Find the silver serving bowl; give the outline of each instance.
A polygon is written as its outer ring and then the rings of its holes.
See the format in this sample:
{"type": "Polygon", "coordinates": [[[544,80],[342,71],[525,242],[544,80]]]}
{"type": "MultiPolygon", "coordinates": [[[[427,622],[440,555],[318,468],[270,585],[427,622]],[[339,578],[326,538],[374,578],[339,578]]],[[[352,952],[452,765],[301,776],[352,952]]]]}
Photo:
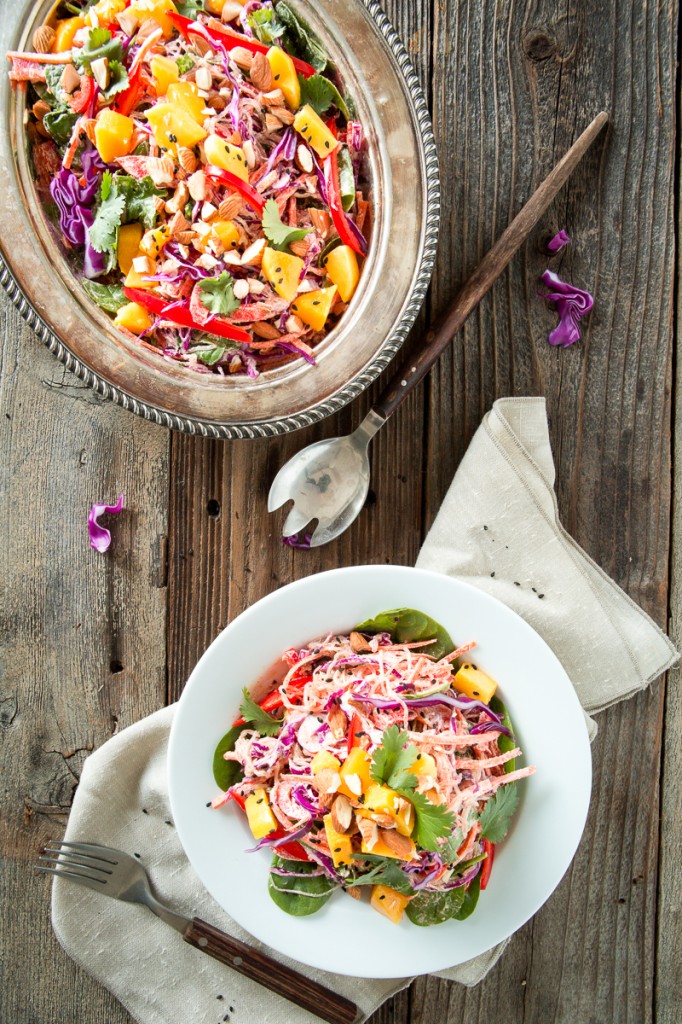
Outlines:
{"type": "MultiPolygon", "coordinates": [[[[0,140],[0,281],[28,323],[66,366],[99,393],[142,417],[184,432],[222,438],[270,436],[301,428],[337,411],[367,388],[398,351],[415,319],[429,283],[436,252],[439,212],[439,185],[437,155],[427,106],[405,49],[375,0],[295,0],[292,5],[314,30],[332,58],[354,103],[369,142],[369,166],[373,221],[372,236],[359,287],[344,317],[316,349],[316,367],[298,359],[262,374],[257,379],[209,376],[185,370],[116,331],[110,318],[89,300],[43,211],[34,186],[24,124],[25,92],[11,87],[3,74],[1,102],[5,129],[0,140]]],[[[33,32],[48,16],[54,0],[6,6],[0,28],[3,49],[30,49],[33,32]]]]}

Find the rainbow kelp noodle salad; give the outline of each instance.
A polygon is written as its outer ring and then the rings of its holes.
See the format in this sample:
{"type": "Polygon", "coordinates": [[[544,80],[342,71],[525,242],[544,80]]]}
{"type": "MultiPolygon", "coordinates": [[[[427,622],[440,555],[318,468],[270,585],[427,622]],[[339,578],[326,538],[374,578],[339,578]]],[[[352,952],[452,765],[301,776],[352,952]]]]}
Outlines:
{"type": "Polygon", "coordinates": [[[252,851],[268,850],[272,857],[268,885],[271,897],[283,911],[301,917],[317,912],[339,889],[359,900],[368,891],[372,907],[397,924],[405,914],[414,925],[425,926],[469,917],[489,879],[496,845],[505,838],[518,803],[517,782],[534,773],[534,766],[518,766],[521,753],[495,681],[469,659],[474,642],[456,649],[444,628],[419,611],[402,608],[385,612],[358,625],[350,634],[335,635],[283,652],[281,681],[257,704],[245,689],[240,716],[215,749],[213,764],[215,779],[223,793],[212,803],[215,808],[234,802],[244,813],[257,844],[252,851]]]}
{"type": "Polygon", "coordinates": [[[286,3],[225,0],[104,0],[91,4],[74,1],[57,5],[51,18],[34,33],[32,52],[10,52],[12,81],[28,92],[28,132],[37,186],[92,300],[113,316],[118,329],[176,364],[208,375],[255,375],[299,356],[314,364],[316,347],[344,313],[358,284],[371,226],[364,134],[324,49],[286,3]]]}

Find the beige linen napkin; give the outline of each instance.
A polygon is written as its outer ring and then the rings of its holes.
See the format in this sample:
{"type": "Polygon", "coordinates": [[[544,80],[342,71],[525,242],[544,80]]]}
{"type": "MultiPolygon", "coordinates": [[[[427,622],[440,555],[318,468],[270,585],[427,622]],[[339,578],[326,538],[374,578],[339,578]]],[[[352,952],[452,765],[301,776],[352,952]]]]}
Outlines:
{"type": "MultiPolygon", "coordinates": [[[[562,661],[587,711],[598,711],[640,690],[673,664],[679,655],[664,634],[577,546],[559,524],[553,487],[554,469],[542,399],[507,399],[497,402],[472,440],[416,565],[466,579],[504,601],[526,619],[542,635],[562,661]]],[[[180,936],[143,908],[118,902],[55,878],[51,915],[57,937],[69,955],[115,994],[140,1024],[253,1024],[311,1024],[318,1019],[185,945],[180,936]]],[[[148,869],[159,897],[187,916],[197,915],[261,949],[260,944],[236,925],[205,892],[185,858],[172,823],[166,783],[166,749],[174,708],[169,706],[115,736],[86,760],[67,828],[66,839],[99,842],[134,853],[148,869]]],[[[412,979],[370,980],[328,974],[294,964],[301,971],[357,1002],[363,1019],[412,979]]],[[[487,953],[439,975],[466,985],[476,985],[492,967],[507,943],[502,943],[487,953]]]]}

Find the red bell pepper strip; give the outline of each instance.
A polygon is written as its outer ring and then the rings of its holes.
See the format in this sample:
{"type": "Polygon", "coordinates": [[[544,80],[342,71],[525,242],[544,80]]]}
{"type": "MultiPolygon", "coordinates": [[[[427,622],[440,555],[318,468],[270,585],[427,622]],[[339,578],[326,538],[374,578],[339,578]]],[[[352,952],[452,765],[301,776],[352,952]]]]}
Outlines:
{"type": "Polygon", "coordinates": [[[359,716],[355,712],[352,717],[347,738],[347,753],[349,754],[354,747],[359,746],[359,740],[358,733],[360,730],[361,721],[359,716]]]}
{"type": "Polygon", "coordinates": [[[486,889],[491,873],[493,864],[495,847],[493,843],[484,838],[483,841],[483,847],[484,851],[487,855],[482,864],[481,872],[480,887],[481,891],[486,889]]]}
{"type": "MultiPolygon", "coordinates": [[[[216,42],[228,49],[232,49],[238,46],[248,50],[253,53],[266,53],[270,47],[250,38],[233,32],[228,29],[208,28],[202,24],[203,31],[216,42]]],[[[190,33],[190,26],[195,22],[191,19],[174,12],[167,12],[168,16],[186,39],[190,33]]],[[[317,74],[316,70],[305,61],[292,57],[293,64],[297,72],[307,78],[317,74]]]]}
{"type": "Polygon", "coordinates": [[[244,812],[245,808],[245,798],[234,792],[231,792],[228,799],[233,800],[244,812]]]}
{"type": "Polygon", "coordinates": [[[154,313],[173,323],[243,343],[250,343],[251,337],[248,332],[231,324],[225,319],[215,316],[210,317],[203,325],[194,320],[186,306],[175,306],[166,300],[141,289],[124,287],[124,293],[131,302],[135,302],[154,313]],[[168,309],[169,304],[172,308],[168,309]]]}
{"type": "Polygon", "coordinates": [[[68,101],[71,108],[75,113],[82,114],[87,110],[93,98],[95,91],[95,86],[94,79],[88,75],[82,75],[79,88],[70,96],[68,101]]]}
{"type": "MultiPolygon", "coordinates": [[[[295,860],[307,861],[311,860],[304,848],[299,842],[295,841],[283,843],[273,848],[273,852],[283,855],[295,860]]],[[[277,829],[268,836],[269,839],[279,839],[285,837],[287,833],[282,829],[277,829]]]]}
{"type": "MultiPolygon", "coordinates": [[[[300,703],[305,685],[312,680],[312,674],[307,674],[297,678],[293,678],[288,685],[290,691],[287,695],[292,703],[300,703]]],[[[266,712],[270,712],[283,706],[283,699],[279,688],[272,691],[259,702],[259,706],[266,712]]],[[[233,727],[245,724],[245,719],[240,717],[233,723],[233,727]]]]}
{"type": "Polygon", "coordinates": [[[112,106],[115,111],[127,117],[137,105],[143,92],[144,84],[142,74],[142,67],[140,64],[133,72],[129,79],[129,85],[122,93],[118,95],[112,106]]]}
{"type": "Polygon", "coordinates": [[[348,246],[360,256],[364,256],[365,251],[350,228],[343,207],[339,176],[337,149],[334,149],[323,161],[329,206],[334,225],[343,244],[348,246]]]}
{"type": "Polygon", "coordinates": [[[266,201],[250,184],[237,176],[212,164],[208,164],[204,169],[207,176],[212,179],[240,193],[245,200],[258,214],[262,216],[265,206],[266,201]]]}

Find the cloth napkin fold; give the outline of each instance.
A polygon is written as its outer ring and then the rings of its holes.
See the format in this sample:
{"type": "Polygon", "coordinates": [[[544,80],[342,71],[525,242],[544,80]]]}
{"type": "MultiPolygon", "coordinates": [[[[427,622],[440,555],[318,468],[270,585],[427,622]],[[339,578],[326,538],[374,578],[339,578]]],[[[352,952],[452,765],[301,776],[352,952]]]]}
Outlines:
{"type": "MultiPolygon", "coordinates": [[[[553,486],[554,472],[543,399],[503,399],[496,403],[473,438],[418,559],[417,566],[461,577],[497,597],[526,619],[555,651],[573,682],[584,708],[594,713],[644,688],[679,659],[675,648],[654,622],[619,589],[566,533],[559,522],[553,486]]],[[[79,964],[112,991],[140,1024],[217,1024],[222,1021],[270,1024],[314,1024],[317,1018],[190,948],[178,934],[141,907],[121,903],[55,878],[52,901],[52,923],[62,947],[79,964]]],[[[159,897],[187,916],[197,915],[258,948],[262,946],[230,919],[204,890],[185,857],[172,823],[166,780],[166,750],[174,709],[168,706],[112,738],[86,760],[64,838],[96,841],[137,854],[149,872],[159,897]]],[[[351,978],[314,970],[281,957],[286,962],[359,1004],[363,1021],[386,999],[410,983],[410,978],[389,981],[351,978]]],[[[439,976],[473,986],[491,969],[507,942],[439,976]]],[[[587,718],[591,738],[597,726],[587,718]]]]}

